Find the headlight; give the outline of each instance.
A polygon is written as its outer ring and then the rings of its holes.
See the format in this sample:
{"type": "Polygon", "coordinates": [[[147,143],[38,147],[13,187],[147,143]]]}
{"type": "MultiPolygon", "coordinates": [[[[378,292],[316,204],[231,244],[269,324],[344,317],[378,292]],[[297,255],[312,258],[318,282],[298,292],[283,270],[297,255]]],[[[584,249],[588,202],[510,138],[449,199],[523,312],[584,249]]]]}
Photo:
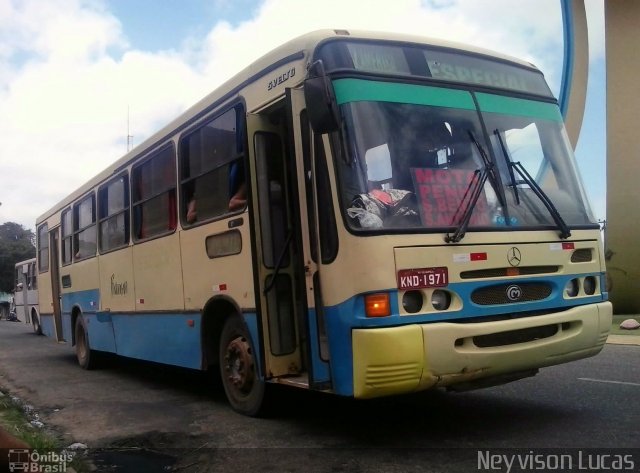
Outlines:
{"type": "Polygon", "coordinates": [[[568,281],[566,285],[565,286],[565,294],[570,297],[574,297],[578,294],[579,290],[579,283],[577,279],[573,279],[569,281],[568,281]]]}
{"type": "Polygon", "coordinates": [[[591,276],[589,276],[584,279],[583,285],[583,289],[586,295],[592,295],[595,293],[597,285],[595,277],[591,276]]]}
{"type": "Polygon", "coordinates": [[[439,311],[447,310],[451,303],[451,297],[449,292],[437,289],[439,290],[434,290],[431,297],[431,301],[433,308],[439,311]]]}
{"type": "Polygon", "coordinates": [[[422,308],[423,304],[423,296],[421,291],[413,290],[408,291],[403,295],[402,302],[403,309],[408,313],[415,313],[419,312],[422,308]]]}

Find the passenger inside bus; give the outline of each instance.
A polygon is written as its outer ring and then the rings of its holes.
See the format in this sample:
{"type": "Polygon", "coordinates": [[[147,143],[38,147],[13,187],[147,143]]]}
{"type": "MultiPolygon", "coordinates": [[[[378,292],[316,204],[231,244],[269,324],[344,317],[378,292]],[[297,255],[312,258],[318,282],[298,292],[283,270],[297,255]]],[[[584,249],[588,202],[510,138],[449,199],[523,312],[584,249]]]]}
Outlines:
{"type": "Polygon", "coordinates": [[[241,209],[246,205],[247,201],[247,193],[246,184],[247,183],[243,182],[239,185],[237,190],[231,198],[229,202],[229,211],[233,211],[241,209]]]}
{"type": "MultiPolygon", "coordinates": [[[[247,202],[247,192],[246,181],[243,162],[240,160],[232,163],[229,172],[229,196],[228,211],[232,212],[244,208],[247,202]]],[[[197,203],[197,198],[194,191],[188,201],[186,219],[187,223],[194,223],[198,218],[196,205],[197,203]]]]}
{"type": "Polygon", "coordinates": [[[230,181],[230,190],[229,211],[241,210],[247,203],[247,191],[244,167],[242,160],[238,160],[231,165],[230,173],[229,177],[230,181]]]}

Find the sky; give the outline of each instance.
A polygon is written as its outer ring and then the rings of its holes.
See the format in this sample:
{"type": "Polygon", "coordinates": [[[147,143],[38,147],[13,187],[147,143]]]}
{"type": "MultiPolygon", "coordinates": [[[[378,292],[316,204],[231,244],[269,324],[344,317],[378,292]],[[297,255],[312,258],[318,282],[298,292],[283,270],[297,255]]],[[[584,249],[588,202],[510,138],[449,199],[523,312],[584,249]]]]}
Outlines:
{"type": "MultiPolygon", "coordinates": [[[[80,0],[0,0],[0,224],[13,220],[34,231],[37,217],[127,152],[127,135],[131,135],[134,147],[257,58],[290,39],[318,28],[359,29],[410,33],[475,45],[531,61],[543,71],[555,95],[559,94],[563,59],[563,44],[560,0],[80,0]]],[[[605,219],[606,168],[604,26],[603,0],[585,0],[589,26],[590,68],[585,119],[575,154],[596,218],[605,219]]]]}

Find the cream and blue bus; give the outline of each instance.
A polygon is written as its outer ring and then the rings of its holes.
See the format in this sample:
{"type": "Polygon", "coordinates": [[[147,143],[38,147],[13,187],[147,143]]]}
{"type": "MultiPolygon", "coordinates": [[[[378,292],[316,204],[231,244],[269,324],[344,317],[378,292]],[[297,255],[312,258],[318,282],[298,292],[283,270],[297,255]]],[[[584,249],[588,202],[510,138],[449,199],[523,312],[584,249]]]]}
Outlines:
{"type": "Polygon", "coordinates": [[[42,331],[75,347],[79,365],[92,369],[104,352],[193,369],[218,368],[230,405],[238,412],[256,416],[264,406],[265,392],[275,383],[359,398],[370,398],[437,388],[469,389],[494,385],[534,375],[540,368],[596,355],[606,342],[611,322],[599,225],[591,212],[557,103],[540,71],[526,62],[477,48],[411,36],[334,30],[309,33],[263,56],[37,219],[37,247],[42,331]]]}

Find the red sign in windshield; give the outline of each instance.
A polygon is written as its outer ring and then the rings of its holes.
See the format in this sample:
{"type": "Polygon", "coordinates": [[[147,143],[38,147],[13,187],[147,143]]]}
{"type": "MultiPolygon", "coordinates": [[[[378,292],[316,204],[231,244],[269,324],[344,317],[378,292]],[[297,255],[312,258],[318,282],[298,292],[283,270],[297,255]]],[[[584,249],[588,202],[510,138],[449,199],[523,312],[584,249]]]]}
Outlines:
{"type": "MultiPolygon", "coordinates": [[[[463,169],[447,169],[411,168],[415,191],[417,196],[423,225],[431,227],[439,227],[454,226],[459,224],[461,217],[457,210],[464,208],[470,198],[469,186],[474,178],[474,171],[463,169]]],[[[472,226],[484,226],[489,225],[488,210],[488,204],[483,192],[477,201],[469,223],[472,226]]]]}

